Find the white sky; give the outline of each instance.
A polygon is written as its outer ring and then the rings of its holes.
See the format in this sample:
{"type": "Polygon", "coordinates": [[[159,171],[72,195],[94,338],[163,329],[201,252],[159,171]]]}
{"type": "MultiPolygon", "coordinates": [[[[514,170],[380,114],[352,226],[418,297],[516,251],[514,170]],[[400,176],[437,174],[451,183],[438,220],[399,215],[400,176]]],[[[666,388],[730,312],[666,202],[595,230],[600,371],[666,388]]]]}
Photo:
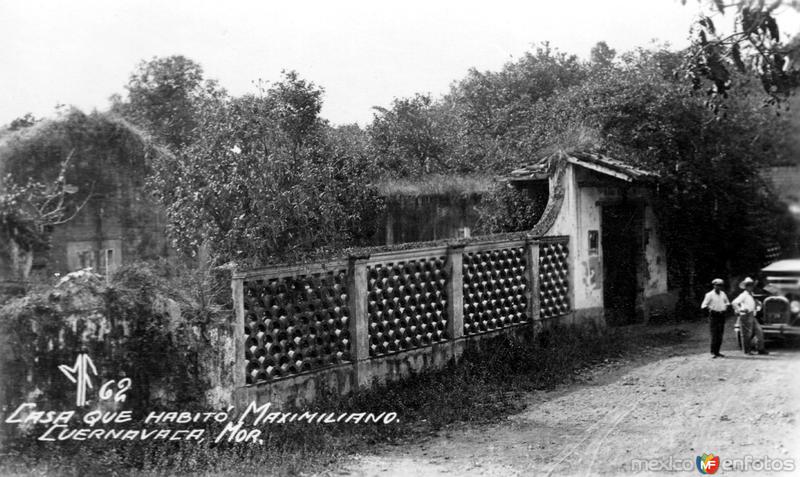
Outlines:
{"type": "MultiPolygon", "coordinates": [[[[476,1],[437,0],[367,1],[252,1],[164,0],[158,1],[0,0],[0,29],[3,38],[0,53],[0,125],[29,111],[38,116],[51,116],[57,103],[70,104],[86,110],[107,108],[110,94],[121,93],[130,73],[141,59],[182,53],[203,65],[206,77],[217,79],[232,95],[254,91],[253,80],[278,80],[281,69],[295,69],[305,78],[325,88],[326,94],[322,116],[337,124],[356,122],[366,124],[371,118],[373,105],[386,105],[394,98],[425,91],[438,95],[446,91],[452,81],[462,78],[470,67],[492,71],[531,48],[532,43],[546,41],[561,50],[587,57],[591,46],[602,39],[619,52],[647,45],[655,38],[681,48],[687,44],[688,28],[698,9],[695,1],[666,0],[476,1]]],[[[800,19],[791,11],[788,20],[781,21],[784,31],[800,32],[800,19]]]]}

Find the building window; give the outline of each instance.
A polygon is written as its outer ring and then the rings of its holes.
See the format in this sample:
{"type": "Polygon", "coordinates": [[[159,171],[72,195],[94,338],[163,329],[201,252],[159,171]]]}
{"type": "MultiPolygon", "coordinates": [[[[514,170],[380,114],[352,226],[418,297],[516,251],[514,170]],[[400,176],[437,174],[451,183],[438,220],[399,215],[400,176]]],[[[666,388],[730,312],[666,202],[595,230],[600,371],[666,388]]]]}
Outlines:
{"type": "Polygon", "coordinates": [[[590,230],[588,233],[588,247],[590,255],[597,255],[599,252],[599,234],[597,230],[590,230]]]}
{"type": "Polygon", "coordinates": [[[74,271],[89,268],[102,275],[106,275],[114,272],[121,264],[121,241],[118,239],[109,239],[98,243],[98,241],[71,241],[66,243],[67,259],[67,267],[69,271],[74,271]]]}
{"type": "Polygon", "coordinates": [[[91,268],[95,268],[95,252],[92,250],[86,250],[78,253],[78,257],[79,269],[91,268]]]}

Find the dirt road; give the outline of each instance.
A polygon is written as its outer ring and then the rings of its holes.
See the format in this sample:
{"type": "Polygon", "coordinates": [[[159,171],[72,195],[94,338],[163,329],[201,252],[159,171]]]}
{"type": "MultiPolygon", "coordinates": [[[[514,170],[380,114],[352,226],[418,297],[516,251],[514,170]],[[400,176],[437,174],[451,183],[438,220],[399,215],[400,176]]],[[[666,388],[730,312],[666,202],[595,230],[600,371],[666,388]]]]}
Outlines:
{"type": "Polygon", "coordinates": [[[555,390],[530,395],[526,411],[509,417],[506,421],[486,426],[462,425],[445,429],[438,436],[417,444],[378,448],[373,455],[359,455],[337,474],[361,476],[464,475],[600,475],[649,474],[700,475],[695,466],[696,457],[705,453],[719,455],[723,466],[716,475],[800,475],[800,349],[796,346],[773,347],[769,356],[746,356],[737,351],[732,329],[726,329],[725,358],[712,360],[708,351],[708,332],[705,326],[690,326],[691,338],[679,347],[651,349],[635,359],[589,370],[578,382],[555,390]],[[749,471],[731,470],[723,465],[735,465],[730,459],[742,459],[742,465],[749,465],[749,471]],[[769,457],[771,467],[783,466],[784,472],[766,472],[760,467],[769,457]],[[791,464],[797,470],[787,472],[791,464]]]}

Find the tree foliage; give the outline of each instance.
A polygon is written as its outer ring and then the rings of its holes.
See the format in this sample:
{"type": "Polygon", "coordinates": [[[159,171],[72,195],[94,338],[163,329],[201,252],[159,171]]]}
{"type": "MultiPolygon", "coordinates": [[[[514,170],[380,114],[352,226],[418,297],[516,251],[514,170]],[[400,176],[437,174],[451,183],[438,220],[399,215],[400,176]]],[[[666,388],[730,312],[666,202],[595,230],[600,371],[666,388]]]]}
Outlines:
{"type": "Polygon", "coordinates": [[[538,222],[547,204],[547,186],[538,190],[522,190],[505,183],[500,182],[483,197],[479,210],[479,220],[476,228],[478,232],[485,234],[531,230],[538,222]]]}
{"type": "Polygon", "coordinates": [[[24,296],[10,300],[0,308],[0,366],[7,380],[4,396],[7,403],[34,397],[40,406],[59,407],[74,405],[74,386],[59,372],[59,365],[73,362],[79,353],[89,353],[99,373],[94,383],[130,377],[133,382],[125,403],[140,414],[156,409],[175,407],[191,408],[202,403],[209,385],[209,376],[202,358],[215,358],[216,353],[202,334],[203,329],[192,319],[198,311],[194,303],[183,300],[172,283],[165,281],[149,267],[136,264],[121,268],[109,282],[88,270],[69,273],[55,284],[37,286],[24,296]]]}
{"type": "Polygon", "coordinates": [[[0,160],[4,171],[14,183],[21,185],[30,180],[48,183],[56,181],[61,173],[61,167],[67,157],[72,157],[65,172],[67,183],[78,188],[74,198],[76,202],[82,202],[88,194],[114,194],[121,182],[129,180],[142,185],[150,162],[159,152],[157,147],[128,122],[113,114],[94,112],[88,114],[73,108],[52,119],[42,121],[32,126],[4,136],[0,148],[0,160]]]}
{"type": "Polygon", "coordinates": [[[71,152],[61,165],[59,176],[52,182],[45,183],[29,179],[24,185],[17,184],[9,173],[1,183],[4,191],[0,191],[0,237],[15,243],[20,250],[27,252],[47,246],[49,233],[52,227],[68,222],[78,213],[89,198],[88,195],[81,204],[73,203],[70,208],[70,195],[77,192],[77,188],[66,182],[66,174],[72,156],[71,152]]]}
{"type": "Polygon", "coordinates": [[[704,89],[711,100],[728,97],[728,93],[736,84],[737,75],[751,73],[758,77],[769,102],[775,104],[787,99],[800,83],[800,69],[793,60],[798,54],[796,42],[781,34],[776,17],[782,8],[800,9],[800,2],[781,0],[769,2],[762,0],[737,0],[729,3],[718,0],[700,0],[707,10],[694,26],[692,47],[688,50],[685,63],[687,75],[696,90],[704,89]],[[734,18],[732,30],[719,27],[724,19],[734,18]]]}
{"type": "Polygon", "coordinates": [[[683,269],[682,278],[691,277],[693,268],[711,273],[751,273],[763,265],[766,248],[781,243],[785,248],[791,243],[794,227],[783,206],[762,178],[761,169],[773,162],[776,155],[788,153],[782,147],[782,120],[764,108],[757,98],[743,95],[730,98],[724,115],[717,115],[706,107],[704,95],[689,94],[682,83],[673,79],[665,65],[673,65],[669,52],[641,51],[627,55],[618,67],[596,72],[586,81],[563,92],[538,111],[545,123],[557,129],[579,122],[597,131],[599,140],[595,149],[659,173],[656,211],[672,257],[683,269]]]}
{"type": "Polygon", "coordinates": [[[31,113],[26,113],[26,114],[11,121],[8,126],[8,131],[14,131],[18,130],[32,126],[41,120],[37,118],[31,113]]]}
{"type": "MultiPolygon", "coordinates": [[[[356,126],[333,128],[320,118],[323,89],[288,71],[280,82],[260,87],[256,94],[232,98],[204,79],[199,65],[180,56],[143,62],[128,84],[128,99],[115,101],[114,108],[145,125],[178,153],[158,159],[151,182],[169,211],[171,235],[181,250],[196,251],[203,243],[211,247],[216,261],[234,260],[261,263],[304,258],[371,241],[382,204],[369,183],[377,177],[416,178],[426,174],[502,174],[549,148],[593,147],[660,172],[660,213],[672,246],[717,267],[721,262],[732,269],[752,268],[762,254],[757,245],[784,241],[784,217],[767,185],[759,180],[758,169],[779,156],[792,156],[786,122],[772,116],[746,95],[732,96],[723,115],[707,110],[706,95],[694,93],[676,78],[685,59],[680,53],[664,50],[618,54],[604,42],[598,42],[587,63],[544,44],[496,72],[471,71],[440,99],[424,95],[395,99],[388,108],[377,108],[374,120],[364,132],[356,126]],[[591,141],[574,140],[578,130],[592,130],[591,141]],[[722,246],[711,238],[724,233],[728,239],[722,246]]],[[[524,195],[502,190],[493,196],[502,210],[513,208],[513,213],[490,222],[493,229],[507,229],[524,220],[524,212],[541,210],[542,204],[524,204],[524,195]]],[[[759,34],[774,35],[762,16],[759,34]]],[[[754,76],[752,67],[738,74],[744,80],[754,76]]],[[[753,87],[742,80],[742,92],[753,87]]]]}
{"type": "Polygon", "coordinates": [[[76,109],[72,109],[53,119],[37,121],[31,125],[6,133],[0,142],[0,168],[3,172],[2,183],[3,191],[0,195],[0,218],[3,236],[13,240],[26,251],[46,246],[53,226],[61,224],[73,218],[83,206],[93,198],[122,196],[125,201],[138,199],[120,191],[129,189],[123,184],[130,184],[134,187],[143,185],[152,159],[161,152],[127,122],[111,114],[97,112],[86,114],[76,109]]]}
{"type": "MultiPolygon", "coordinates": [[[[764,107],[754,89],[760,87],[757,75],[751,69],[739,74],[739,87],[720,111],[708,108],[708,95],[696,91],[679,79],[685,65],[684,53],[661,48],[618,54],[602,41],[593,48],[591,61],[584,62],[544,45],[496,72],[471,72],[438,101],[424,95],[396,101],[378,115],[369,130],[379,161],[390,161],[391,170],[412,176],[426,171],[421,164],[434,162],[446,171],[468,171],[500,176],[518,165],[555,150],[594,149],[660,173],[657,209],[669,246],[687,277],[695,265],[704,270],[750,273],[762,265],[766,248],[778,244],[789,245],[793,229],[783,206],[759,174],[764,166],[797,158],[800,148],[791,138],[796,127],[790,118],[777,116],[764,107]]],[[[543,198],[501,188],[484,199],[491,215],[482,222],[488,232],[529,229],[531,217],[541,210],[543,198]]]]}
{"type": "Polygon", "coordinates": [[[211,98],[223,96],[225,92],[212,80],[204,79],[203,69],[199,64],[181,55],[165,57],[155,57],[148,61],[142,61],[131,75],[126,86],[127,97],[111,96],[112,111],[122,116],[156,136],[163,144],[175,150],[192,141],[197,124],[196,119],[201,103],[211,98]]]}
{"type": "Polygon", "coordinates": [[[460,118],[455,123],[461,130],[453,135],[457,140],[454,145],[454,154],[459,158],[458,162],[474,165],[475,170],[507,168],[511,164],[523,162],[529,158],[528,153],[546,144],[550,139],[539,134],[537,108],[556,93],[584,81],[588,73],[586,66],[576,56],[561,52],[545,43],[528,52],[517,61],[508,63],[498,72],[480,72],[472,69],[464,79],[456,83],[446,97],[453,104],[452,109],[460,118]]]}
{"type": "Polygon", "coordinates": [[[321,124],[319,117],[322,104],[323,89],[301,78],[296,71],[283,71],[284,78],[266,91],[264,98],[267,103],[264,111],[285,135],[294,150],[301,148],[307,138],[313,134],[321,124]]]}
{"type": "Polygon", "coordinates": [[[198,138],[174,157],[157,163],[153,183],[167,208],[171,235],[180,249],[191,253],[203,244],[209,245],[217,262],[233,260],[255,264],[304,258],[357,244],[370,235],[368,219],[381,206],[366,186],[369,179],[370,169],[363,155],[353,149],[360,133],[352,129],[332,130],[319,116],[322,90],[289,71],[282,80],[269,88],[262,88],[259,94],[208,102],[198,117],[198,138]]]}
{"type": "Polygon", "coordinates": [[[403,177],[439,172],[447,169],[446,156],[449,146],[444,135],[445,125],[441,108],[435,104],[429,95],[418,94],[411,98],[394,99],[390,109],[375,107],[376,112],[372,123],[369,128],[369,132],[375,152],[386,170],[403,177]]]}
{"type": "Polygon", "coordinates": [[[593,46],[590,52],[590,63],[599,67],[606,67],[611,65],[616,55],[616,50],[610,48],[605,41],[600,41],[593,46]]]}
{"type": "Polygon", "coordinates": [[[558,92],[582,82],[591,70],[575,56],[563,53],[545,43],[515,61],[507,63],[499,72],[470,70],[465,78],[454,83],[447,95],[437,100],[428,95],[416,95],[410,98],[396,98],[389,108],[376,108],[377,114],[368,129],[373,151],[382,169],[393,176],[414,177],[428,173],[484,174],[525,160],[529,153],[546,143],[548,139],[537,134],[538,119],[535,113],[539,104],[558,92]]]}

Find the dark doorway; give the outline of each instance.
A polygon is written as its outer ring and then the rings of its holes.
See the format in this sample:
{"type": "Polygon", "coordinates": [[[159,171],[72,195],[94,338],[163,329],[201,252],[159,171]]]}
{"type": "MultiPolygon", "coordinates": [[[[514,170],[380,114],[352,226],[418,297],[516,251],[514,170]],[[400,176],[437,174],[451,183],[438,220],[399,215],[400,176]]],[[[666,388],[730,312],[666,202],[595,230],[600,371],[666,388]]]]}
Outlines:
{"type": "Polygon", "coordinates": [[[638,271],[641,255],[639,243],[642,225],[640,208],[633,204],[604,205],[602,209],[602,229],[603,267],[604,273],[603,288],[605,315],[607,324],[614,326],[626,325],[639,322],[636,311],[636,306],[638,287],[638,271]]]}

